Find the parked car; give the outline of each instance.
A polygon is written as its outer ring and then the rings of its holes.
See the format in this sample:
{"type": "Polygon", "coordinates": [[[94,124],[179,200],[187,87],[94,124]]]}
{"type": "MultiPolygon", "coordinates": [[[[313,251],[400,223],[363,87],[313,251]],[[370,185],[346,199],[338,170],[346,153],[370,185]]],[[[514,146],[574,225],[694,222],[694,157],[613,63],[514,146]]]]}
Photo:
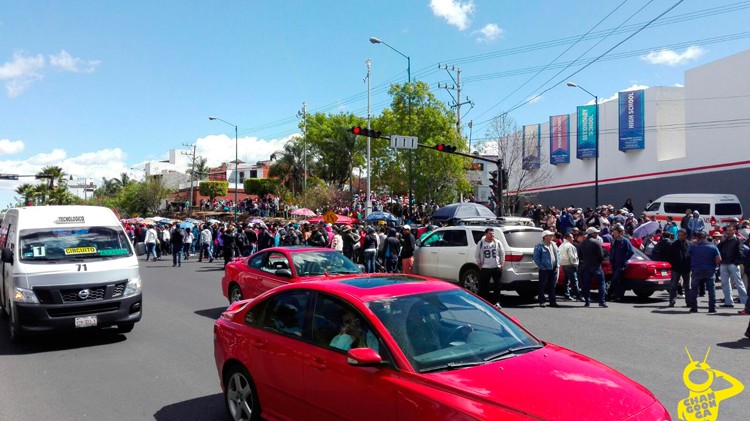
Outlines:
{"type": "MultiPolygon", "coordinates": [[[[671,265],[667,262],[657,261],[653,261],[638,249],[634,249],[635,253],[631,258],[623,276],[623,283],[625,290],[632,290],[635,295],[643,300],[653,295],[655,291],[668,290],[670,284],[671,274],[671,265]]],[[[602,264],[602,268],[606,279],[608,292],[612,273],[612,269],[609,260],[610,243],[602,243],[605,259],[602,264]]],[[[561,271],[558,278],[558,287],[564,287],[564,276],[561,271]]],[[[591,290],[599,288],[598,281],[593,280],[591,290]]]]}
{"type": "Polygon", "coordinates": [[[326,248],[300,247],[277,247],[262,250],[248,257],[238,258],[227,264],[222,281],[222,293],[231,303],[244,299],[254,297],[272,288],[289,283],[318,278],[333,278],[342,276],[362,273],[361,268],[339,252],[326,248]]]}
{"type": "Polygon", "coordinates": [[[649,390],[608,366],[566,348],[539,340],[513,320],[483,300],[450,283],[409,275],[385,274],[287,284],[252,299],[233,303],[214,324],[214,358],[228,413],[235,420],[283,419],[436,420],[472,419],[477,420],[670,420],[669,413],[649,390]]]}
{"type": "MultiPolygon", "coordinates": [[[[417,242],[418,247],[414,256],[414,269],[415,273],[450,281],[458,284],[466,289],[475,293],[478,291],[478,276],[479,270],[474,255],[477,244],[484,235],[484,230],[490,225],[461,225],[438,228],[422,240],[417,242]]],[[[541,240],[542,229],[525,225],[505,225],[501,226],[491,226],[495,232],[495,238],[501,242],[505,251],[505,262],[501,285],[502,290],[514,290],[520,295],[527,298],[535,296],[537,292],[538,270],[532,259],[534,246],[541,240]]]]}

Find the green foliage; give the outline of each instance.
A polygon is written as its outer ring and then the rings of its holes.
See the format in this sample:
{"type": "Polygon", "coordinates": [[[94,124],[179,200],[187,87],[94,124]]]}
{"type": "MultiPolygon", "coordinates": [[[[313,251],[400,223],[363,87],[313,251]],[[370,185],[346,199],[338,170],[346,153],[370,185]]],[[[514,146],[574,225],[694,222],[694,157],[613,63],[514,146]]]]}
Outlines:
{"type": "Polygon", "coordinates": [[[304,162],[305,158],[304,147],[304,143],[299,136],[288,141],[284,146],[283,150],[275,152],[270,156],[271,166],[269,170],[269,176],[278,178],[285,189],[290,191],[294,195],[302,191],[304,179],[304,162]]]}
{"type": "Polygon", "coordinates": [[[308,161],[308,167],[312,169],[313,174],[327,183],[334,186],[341,187],[350,180],[353,168],[365,165],[366,143],[366,138],[355,136],[348,131],[354,126],[363,126],[367,124],[365,120],[351,113],[333,114],[316,113],[308,116],[307,125],[308,160],[312,157],[313,161],[308,161]]]}
{"type": "Polygon", "coordinates": [[[151,178],[145,182],[129,183],[122,189],[117,199],[117,204],[116,208],[124,215],[143,214],[153,214],[157,212],[162,201],[168,197],[171,192],[168,188],[164,187],[159,178],[151,178]]]}
{"type": "Polygon", "coordinates": [[[261,196],[265,196],[269,194],[276,194],[280,186],[279,180],[275,179],[245,179],[243,183],[244,192],[247,194],[251,194],[261,196]]]}
{"type": "Polygon", "coordinates": [[[213,199],[218,196],[223,196],[227,195],[229,183],[228,181],[202,181],[199,185],[199,191],[202,196],[208,196],[210,202],[213,202],[213,199]]]}

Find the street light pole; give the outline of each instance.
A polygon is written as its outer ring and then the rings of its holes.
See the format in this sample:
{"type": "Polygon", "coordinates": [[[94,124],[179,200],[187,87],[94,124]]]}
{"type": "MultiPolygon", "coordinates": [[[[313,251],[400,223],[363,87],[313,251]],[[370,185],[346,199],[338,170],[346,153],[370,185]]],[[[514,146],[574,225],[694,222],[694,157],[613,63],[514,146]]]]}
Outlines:
{"type": "MultiPolygon", "coordinates": [[[[408,200],[407,213],[408,217],[411,217],[412,195],[412,189],[413,176],[412,172],[413,150],[409,148],[408,152],[409,156],[408,165],[408,200]]],[[[407,80],[410,89],[411,80],[410,73],[410,57],[404,54],[395,48],[378,38],[374,37],[370,37],[370,42],[374,44],[383,44],[400,55],[407,59],[407,80]]],[[[409,93],[407,97],[408,107],[408,115],[409,125],[411,128],[411,94],[409,93]]]]}
{"type": "Polygon", "coordinates": [[[239,181],[238,164],[239,163],[238,156],[238,126],[228,122],[220,118],[211,116],[210,115],[209,120],[218,120],[227,124],[234,127],[235,131],[235,161],[234,159],[235,167],[235,181],[234,192],[235,190],[234,199],[234,221],[237,222],[238,196],[238,185],[239,181]]]}
{"type": "Polygon", "coordinates": [[[600,141],[599,136],[600,136],[599,117],[600,110],[599,109],[598,95],[593,94],[581,86],[575,83],[571,82],[567,82],[567,87],[575,87],[579,88],[590,95],[595,99],[595,115],[596,113],[595,122],[596,127],[595,140],[595,209],[599,207],[599,145],[600,141]]]}
{"type": "MultiPolygon", "coordinates": [[[[367,140],[367,161],[366,165],[367,173],[365,208],[365,216],[369,215],[372,209],[371,192],[371,139],[368,135],[367,140]]],[[[367,125],[368,133],[371,128],[370,92],[371,60],[369,57],[366,61],[367,71],[367,125]]]]}

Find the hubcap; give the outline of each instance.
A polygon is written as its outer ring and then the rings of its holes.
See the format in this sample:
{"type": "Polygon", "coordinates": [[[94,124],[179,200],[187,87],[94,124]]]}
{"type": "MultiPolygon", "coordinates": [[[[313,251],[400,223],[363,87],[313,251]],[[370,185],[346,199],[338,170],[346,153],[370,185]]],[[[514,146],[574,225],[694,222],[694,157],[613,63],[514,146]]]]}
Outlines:
{"type": "Polygon", "coordinates": [[[230,295],[231,297],[231,302],[233,303],[238,301],[242,299],[242,295],[241,291],[237,286],[233,287],[230,295]]]}
{"type": "Polygon", "coordinates": [[[226,396],[228,409],[232,417],[235,421],[248,421],[251,419],[253,410],[252,405],[252,399],[253,399],[251,387],[248,379],[242,373],[234,373],[228,383],[226,396]]]}
{"type": "Polygon", "coordinates": [[[464,284],[464,288],[469,291],[473,293],[478,293],[478,278],[475,274],[470,274],[465,277],[464,284]]]}

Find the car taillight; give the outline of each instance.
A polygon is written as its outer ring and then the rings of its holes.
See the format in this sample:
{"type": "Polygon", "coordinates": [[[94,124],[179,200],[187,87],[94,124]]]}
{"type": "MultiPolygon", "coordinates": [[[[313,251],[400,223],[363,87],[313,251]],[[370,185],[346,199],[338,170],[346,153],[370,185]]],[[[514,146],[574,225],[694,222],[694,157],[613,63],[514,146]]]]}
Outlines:
{"type": "Polygon", "coordinates": [[[507,253],[504,260],[510,262],[517,262],[522,260],[523,256],[522,252],[521,254],[507,253]]]}

